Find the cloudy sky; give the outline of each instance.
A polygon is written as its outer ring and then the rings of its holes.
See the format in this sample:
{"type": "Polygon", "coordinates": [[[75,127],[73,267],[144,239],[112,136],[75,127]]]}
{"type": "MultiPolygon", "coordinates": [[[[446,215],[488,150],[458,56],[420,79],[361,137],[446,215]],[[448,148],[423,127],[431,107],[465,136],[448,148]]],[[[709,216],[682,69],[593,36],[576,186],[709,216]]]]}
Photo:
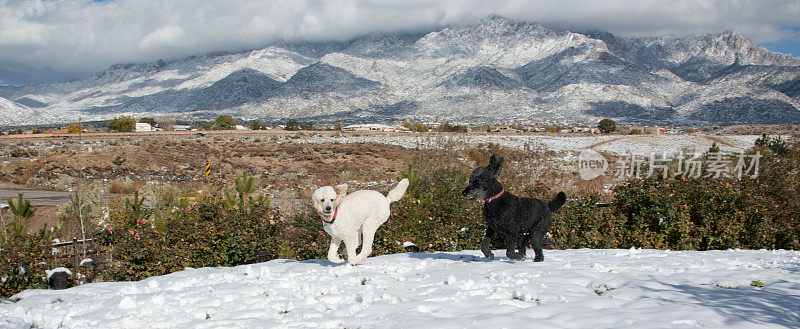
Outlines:
{"type": "Polygon", "coordinates": [[[0,0],[0,84],[18,84],[65,79],[100,71],[115,63],[147,62],[159,59],[174,59],[213,51],[255,49],[278,40],[343,40],[372,32],[407,31],[426,31],[452,24],[467,24],[496,13],[515,19],[540,23],[546,26],[580,32],[591,29],[599,29],[630,36],[655,35],[681,35],[738,30],[757,43],[770,49],[800,57],[800,0],[493,0],[281,0],[166,0],[158,1],[136,0],[0,0]]]}

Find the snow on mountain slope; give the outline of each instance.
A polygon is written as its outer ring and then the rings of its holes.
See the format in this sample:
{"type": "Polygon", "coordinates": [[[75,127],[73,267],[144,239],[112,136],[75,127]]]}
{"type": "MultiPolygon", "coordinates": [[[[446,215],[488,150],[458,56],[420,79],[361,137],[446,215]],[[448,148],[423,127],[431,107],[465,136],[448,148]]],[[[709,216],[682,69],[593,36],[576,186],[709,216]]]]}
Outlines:
{"type": "Polygon", "coordinates": [[[634,38],[618,37],[606,32],[598,31],[587,32],[588,36],[602,40],[606,43],[611,51],[621,57],[637,65],[650,68],[668,68],[685,79],[695,81],[704,81],[712,77],[720,71],[732,65],[749,66],[800,66],[800,59],[784,54],[774,53],[756,45],[738,32],[730,31],[718,34],[707,34],[698,36],[678,37],[654,37],[634,38]]]}
{"type": "Polygon", "coordinates": [[[11,124],[21,124],[27,122],[36,121],[39,116],[39,111],[36,110],[23,105],[4,98],[0,97],[0,113],[6,114],[11,124]]]}
{"type": "Polygon", "coordinates": [[[0,303],[0,326],[6,328],[209,328],[232,327],[258,328],[454,328],[500,327],[517,328],[673,328],[696,327],[727,328],[790,328],[800,326],[800,278],[797,274],[800,258],[799,251],[728,251],[582,250],[545,250],[545,262],[511,261],[504,257],[488,260],[478,251],[397,254],[370,258],[355,267],[316,260],[301,262],[284,260],[227,268],[192,269],[136,282],[95,283],[64,290],[27,290],[15,296],[20,301],[0,303]]]}
{"type": "MultiPolygon", "coordinates": [[[[611,116],[622,122],[671,123],[800,123],[800,59],[767,51],[735,32],[683,37],[618,37],[606,32],[589,32],[585,34],[552,29],[533,23],[519,22],[503,17],[490,17],[473,25],[448,27],[426,33],[371,34],[349,41],[292,43],[280,42],[258,50],[211,54],[164,62],[114,65],[107,70],[78,81],[18,87],[0,87],[0,97],[35,106],[49,122],[105,119],[124,114],[137,116],[176,115],[205,120],[224,113],[269,120],[301,118],[331,121],[354,120],[384,121],[391,120],[507,121],[520,120],[593,120],[611,116]],[[379,111],[403,103],[403,111],[379,111]],[[246,85],[247,81],[256,81],[256,86],[246,85]]],[[[33,123],[0,111],[0,125],[33,123]]]]}
{"type": "Polygon", "coordinates": [[[209,69],[197,76],[182,83],[175,88],[178,89],[192,89],[206,87],[236,71],[247,68],[258,70],[268,75],[277,81],[284,82],[290,79],[299,69],[315,62],[315,60],[301,55],[297,53],[276,47],[267,47],[267,48],[250,52],[248,56],[226,63],[209,67],[209,69]]]}

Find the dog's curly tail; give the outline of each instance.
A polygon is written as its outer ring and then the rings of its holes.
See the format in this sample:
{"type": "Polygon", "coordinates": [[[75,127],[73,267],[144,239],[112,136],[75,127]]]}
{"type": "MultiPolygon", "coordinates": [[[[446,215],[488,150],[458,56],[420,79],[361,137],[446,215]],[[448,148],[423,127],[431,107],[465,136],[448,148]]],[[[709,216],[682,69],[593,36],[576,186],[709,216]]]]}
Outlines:
{"type": "Polygon", "coordinates": [[[552,213],[556,212],[565,204],[566,200],[566,196],[564,192],[560,192],[548,203],[548,207],[552,213]]]}
{"type": "Polygon", "coordinates": [[[391,202],[395,202],[401,199],[404,195],[408,187],[409,183],[408,179],[404,178],[398,183],[396,187],[388,192],[386,198],[391,202]]]}

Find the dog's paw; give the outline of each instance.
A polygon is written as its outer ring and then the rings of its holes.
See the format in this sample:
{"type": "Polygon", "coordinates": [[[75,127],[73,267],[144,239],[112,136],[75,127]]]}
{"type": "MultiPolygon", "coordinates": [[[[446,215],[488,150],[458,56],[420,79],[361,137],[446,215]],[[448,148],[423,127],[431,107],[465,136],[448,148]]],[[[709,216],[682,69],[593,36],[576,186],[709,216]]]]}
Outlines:
{"type": "Polygon", "coordinates": [[[345,262],[345,260],[341,258],[337,258],[329,257],[328,260],[334,263],[336,263],[340,264],[345,262]]]}

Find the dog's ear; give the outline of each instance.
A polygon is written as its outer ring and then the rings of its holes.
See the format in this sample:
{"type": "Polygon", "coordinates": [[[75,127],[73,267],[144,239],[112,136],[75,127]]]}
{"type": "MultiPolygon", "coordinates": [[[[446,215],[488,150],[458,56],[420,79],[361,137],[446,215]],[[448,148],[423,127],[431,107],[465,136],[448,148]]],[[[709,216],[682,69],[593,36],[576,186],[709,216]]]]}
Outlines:
{"type": "Polygon", "coordinates": [[[504,159],[503,157],[497,154],[493,154],[490,159],[489,164],[486,168],[490,175],[494,178],[498,177],[500,175],[504,159]]]}
{"type": "Polygon", "coordinates": [[[334,189],[337,194],[337,198],[340,198],[347,194],[346,193],[348,188],[348,184],[346,183],[342,184],[341,184],[334,187],[334,189]]]}
{"type": "Polygon", "coordinates": [[[337,207],[341,202],[343,197],[347,194],[348,184],[344,183],[345,184],[341,184],[334,187],[334,191],[337,193],[336,197],[334,201],[334,203],[337,207]]]}

